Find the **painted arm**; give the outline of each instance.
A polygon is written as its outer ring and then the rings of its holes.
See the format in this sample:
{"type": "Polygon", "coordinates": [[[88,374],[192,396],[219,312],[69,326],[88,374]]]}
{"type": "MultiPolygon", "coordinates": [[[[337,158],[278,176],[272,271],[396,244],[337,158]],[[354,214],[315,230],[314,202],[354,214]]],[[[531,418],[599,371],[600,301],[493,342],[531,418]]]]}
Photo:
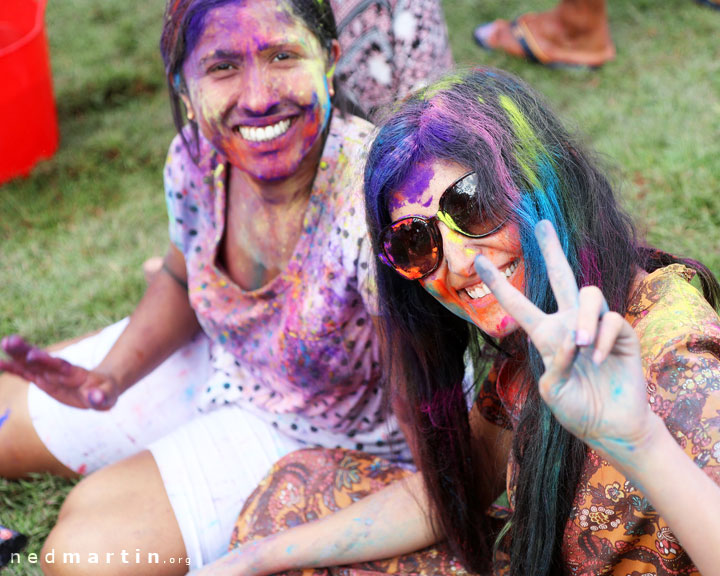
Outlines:
{"type": "Polygon", "coordinates": [[[241,546],[215,562],[192,574],[196,576],[262,576],[294,569],[334,566],[393,557],[420,550],[438,541],[429,524],[426,513],[428,506],[422,479],[418,472],[403,480],[399,481],[329,516],[241,546]]]}
{"type": "Polygon", "coordinates": [[[17,335],[7,337],[2,340],[2,348],[10,357],[10,361],[0,360],[0,370],[6,370],[36,384],[58,400],[71,406],[104,410],[111,408],[121,393],[151,371],[195,334],[200,329],[195,314],[189,303],[187,289],[181,285],[186,279],[185,261],[181,252],[172,243],[164,259],[163,272],[157,274],[131,317],[128,325],[101,363],[91,371],[71,364],[27,343],[17,335]]]}
{"type": "Polygon", "coordinates": [[[538,309],[508,282],[487,260],[480,256],[476,260],[476,270],[506,311],[514,317],[527,333],[543,358],[546,370],[539,382],[540,394],[560,423],[573,434],[597,451],[640,486],[657,512],[661,515],[702,574],[706,576],[720,576],[720,547],[716,545],[720,530],[720,487],[693,462],[674,440],[662,421],[648,406],[639,339],[627,321],[617,313],[610,312],[600,290],[595,287],[585,287],[580,291],[552,226],[547,221],[537,224],[536,235],[547,266],[549,280],[558,304],[558,313],[546,314],[538,309]]]}

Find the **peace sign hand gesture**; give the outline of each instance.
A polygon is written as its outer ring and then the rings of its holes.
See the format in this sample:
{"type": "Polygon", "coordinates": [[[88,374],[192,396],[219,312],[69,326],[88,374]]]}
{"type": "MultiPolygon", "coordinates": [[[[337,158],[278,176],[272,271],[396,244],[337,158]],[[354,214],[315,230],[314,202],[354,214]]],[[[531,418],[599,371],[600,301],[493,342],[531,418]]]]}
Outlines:
{"type": "Polygon", "coordinates": [[[620,314],[610,311],[600,289],[593,286],[578,289],[574,276],[551,223],[542,220],[535,228],[535,234],[546,263],[549,280],[558,305],[558,311],[552,315],[542,312],[520,292],[483,256],[477,256],[475,263],[476,270],[506,312],[510,314],[526,332],[544,360],[545,372],[539,382],[539,393],[558,421],[575,436],[613,460],[622,461],[632,457],[632,452],[651,435],[651,412],[647,400],[638,339],[633,329],[620,314]]]}

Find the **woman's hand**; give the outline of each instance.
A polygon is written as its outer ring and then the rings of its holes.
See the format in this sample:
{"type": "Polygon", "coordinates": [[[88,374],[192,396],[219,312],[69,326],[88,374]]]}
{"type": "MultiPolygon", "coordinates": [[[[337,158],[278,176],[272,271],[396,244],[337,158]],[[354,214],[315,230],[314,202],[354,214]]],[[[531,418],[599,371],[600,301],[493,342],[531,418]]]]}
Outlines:
{"type": "Polygon", "coordinates": [[[617,313],[609,311],[604,296],[596,286],[579,289],[550,221],[541,221],[534,230],[545,261],[550,283],[558,305],[558,313],[546,314],[537,308],[482,256],[478,256],[475,263],[477,272],[493,293],[506,312],[510,314],[526,332],[541,355],[545,365],[545,372],[539,382],[540,394],[559,422],[574,435],[618,462],[632,457],[632,452],[646,442],[653,433],[652,414],[647,401],[645,381],[642,370],[639,341],[631,326],[617,313]]]}
{"type": "Polygon", "coordinates": [[[102,410],[110,409],[116,402],[120,392],[118,384],[112,376],[94,371],[89,371],[61,359],[53,357],[43,350],[29,344],[17,334],[2,339],[0,346],[11,359],[10,361],[0,360],[0,370],[5,370],[36,384],[40,388],[59,401],[69,406],[102,410]]]}

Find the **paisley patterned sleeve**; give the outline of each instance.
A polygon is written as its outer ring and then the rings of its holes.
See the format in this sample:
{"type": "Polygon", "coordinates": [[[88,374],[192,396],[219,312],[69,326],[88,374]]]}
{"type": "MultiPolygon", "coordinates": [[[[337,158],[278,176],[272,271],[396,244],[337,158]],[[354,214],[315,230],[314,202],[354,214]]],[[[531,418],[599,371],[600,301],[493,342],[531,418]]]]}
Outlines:
{"type": "MultiPolygon", "coordinates": [[[[654,272],[646,278],[632,298],[626,317],[639,336],[648,397],[651,407],[664,421],[670,433],[691,459],[720,485],[720,319],[689,281],[694,273],[681,265],[674,265],[654,272]]],[[[573,511],[565,532],[565,556],[569,567],[576,575],[611,574],[617,576],[653,574],[700,576],[698,572],[667,524],[636,485],[590,449],[576,496],[573,511]]]]}
{"type": "Polygon", "coordinates": [[[649,401],[654,411],[661,416],[672,435],[693,461],[707,473],[716,483],[720,484],[720,320],[715,312],[688,281],[693,273],[677,264],[671,276],[645,283],[637,299],[637,304],[632,311],[637,319],[633,324],[640,337],[649,401]]]}

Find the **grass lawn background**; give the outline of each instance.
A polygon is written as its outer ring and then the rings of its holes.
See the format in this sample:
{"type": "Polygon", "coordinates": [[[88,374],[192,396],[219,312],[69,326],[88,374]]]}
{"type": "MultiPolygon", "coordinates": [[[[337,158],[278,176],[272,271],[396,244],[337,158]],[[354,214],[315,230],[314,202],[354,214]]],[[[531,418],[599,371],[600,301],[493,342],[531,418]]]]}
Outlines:
{"type": "MultiPolygon", "coordinates": [[[[164,1],[65,0],[48,4],[47,20],[62,146],[54,158],[37,166],[30,177],[0,185],[0,335],[17,332],[44,346],[100,327],[129,314],[144,291],[141,263],[149,255],[163,252],[168,241],[161,169],[173,133],[158,47],[164,1]]],[[[686,0],[611,0],[610,19],[619,57],[598,72],[549,70],[476,48],[471,39],[472,27],[481,22],[551,7],[552,3],[490,0],[445,0],[445,8],[454,52],[458,63],[492,65],[513,71],[539,90],[570,125],[580,127],[586,139],[605,159],[623,199],[650,242],[663,249],[703,260],[720,276],[720,14],[686,0]]],[[[32,536],[28,551],[38,552],[70,484],[46,476],[22,483],[0,480],[0,522],[32,536]]],[[[9,574],[39,574],[39,569],[26,564],[9,570],[9,574]]]]}

